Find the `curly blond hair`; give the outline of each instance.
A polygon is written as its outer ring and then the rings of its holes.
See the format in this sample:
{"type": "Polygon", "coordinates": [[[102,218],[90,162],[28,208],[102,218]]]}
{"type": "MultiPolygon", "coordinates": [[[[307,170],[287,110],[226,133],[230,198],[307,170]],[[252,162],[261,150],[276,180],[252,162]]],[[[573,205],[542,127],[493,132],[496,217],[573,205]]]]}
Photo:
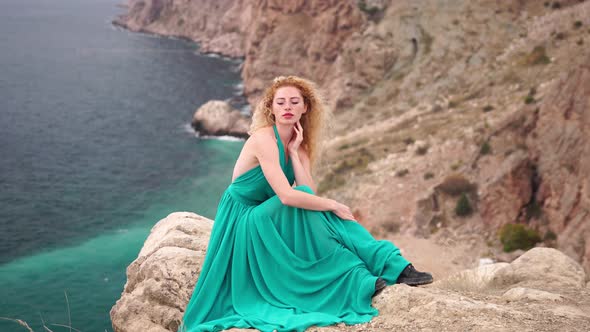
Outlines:
{"type": "Polygon", "coordinates": [[[308,153],[312,169],[318,163],[322,142],[332,115],[317,87],[312,81],[295,76],[279,76],[274,79],[272,84],[266,89],[255,109],[252,116],[252,121],[248,134],[251,135],[260,128],[275,124],[275,117],[272,111],[272,106],[275,94],[278,89],[282,87],[289,86],[297,88],[302,95],[307,112],[302,115],[300,122],[303,129],[303,140],[301,144],[308,153]]]}

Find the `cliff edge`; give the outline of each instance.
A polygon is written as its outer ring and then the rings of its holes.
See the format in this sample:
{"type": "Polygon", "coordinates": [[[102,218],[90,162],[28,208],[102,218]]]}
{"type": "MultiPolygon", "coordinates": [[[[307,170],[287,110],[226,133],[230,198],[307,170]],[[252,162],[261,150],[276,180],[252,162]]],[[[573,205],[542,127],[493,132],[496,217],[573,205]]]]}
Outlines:
{"type": "MultiPolygon", "coordinates": [[[[579,264],[559,251],[549,248],[533,248],[512,262],[492,264],[458,272],[425,287],[411,287],[404,285],[389,286],[373,300],[373,304],[381,313],[370,322],[352,326],[339,325],[309,329],[320,331],[413,331],[417,330],[534,331],[590,331],[590,284],[584,271],[579,264]]],[[[159,221],[154,227],[135,261],[131,263],[127,270],[128,279],[122,296],[110,311],[114,331],[176,332],[200,272],[212,226],[211,220],[189,212],[176,212],[159,221]]]]}

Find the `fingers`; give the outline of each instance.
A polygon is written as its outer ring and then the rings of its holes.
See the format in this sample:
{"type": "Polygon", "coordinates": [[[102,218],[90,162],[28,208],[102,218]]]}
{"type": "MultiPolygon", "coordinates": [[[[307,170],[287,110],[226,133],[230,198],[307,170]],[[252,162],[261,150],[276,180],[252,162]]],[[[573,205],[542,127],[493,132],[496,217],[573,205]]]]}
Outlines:
{"type": "Polygon", "coordinates": [[[349,207],[343,204],[342,203],[342,208],[339,210],[338,210],[336,214],[342,219],[347,220],[349,220],[357,222],[355,219],[355,218],[349,207]]]}
{"type": "Polygon", "coordinates": [[[339,217],[343,218],[341,219],[353,221],[357,222],[356,221],[353,215],[351,214],[346,214],[339,217]]]}

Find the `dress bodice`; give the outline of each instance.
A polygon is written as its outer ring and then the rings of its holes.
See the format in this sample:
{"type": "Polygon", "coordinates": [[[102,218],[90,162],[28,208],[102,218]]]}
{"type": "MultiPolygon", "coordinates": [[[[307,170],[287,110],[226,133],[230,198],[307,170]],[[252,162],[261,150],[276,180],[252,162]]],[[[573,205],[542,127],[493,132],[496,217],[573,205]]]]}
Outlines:
{"type": "MultiPolygon", "coordinates": [[[[230,185],[226,190],[236,199],[248,205],[257,205],[263,202],[269,198],[276,195],[263,173],[260,165],[257,166],[238,176],[230,185]]],[[[280,165],[290,185],[293,185],[295,178],[290,158],[286,161],[285,151],[276,127],[274,123],[273,128],[277,142],[279,153],[280,165]]]]}

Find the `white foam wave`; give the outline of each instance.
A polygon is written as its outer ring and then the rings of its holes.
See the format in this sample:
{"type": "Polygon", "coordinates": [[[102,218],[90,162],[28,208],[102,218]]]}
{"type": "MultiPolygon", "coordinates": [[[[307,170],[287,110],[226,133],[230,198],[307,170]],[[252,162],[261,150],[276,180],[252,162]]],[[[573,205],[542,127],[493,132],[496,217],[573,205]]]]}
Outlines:
{"type": "Polygon", "coordinates": [[[203,135],[192,127],[190,123],[186,123],[181,126],[181,127],[184,132],[189,133],[193,136],[198,138],[201,139],[214,139],[228,141],[244,141],[244,139],[239,137],[232,136],[226,135],[219,136],[207,135],[203,135]]]}
{"type": "Polygon", "coordinates": [[[244,139],[242,138],[231,136],[226,135],[222,136],[216,136],[204,135],[200,135],[199,138],[202,139],[215,139],[225,141],[244,141],[244,139]]]}

